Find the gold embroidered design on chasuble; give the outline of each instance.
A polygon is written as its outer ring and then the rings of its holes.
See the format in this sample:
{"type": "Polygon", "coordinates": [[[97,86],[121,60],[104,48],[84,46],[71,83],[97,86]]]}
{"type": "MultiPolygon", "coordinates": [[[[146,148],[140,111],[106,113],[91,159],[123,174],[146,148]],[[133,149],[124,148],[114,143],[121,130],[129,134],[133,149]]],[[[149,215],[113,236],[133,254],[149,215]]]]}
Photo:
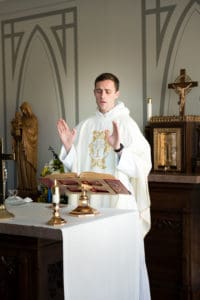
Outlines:
{"type": "Polygon", "coordinates": [[[106,167],[106,158],[107,156],[110,151],[111,147],[107,142],[105,138],[105,132],[103,131],[93,131],[93,139],[91,143],[89,145],[89,154],[91,158],[91,168],[98,167],[101,169],[105,169],[106,167]]]}

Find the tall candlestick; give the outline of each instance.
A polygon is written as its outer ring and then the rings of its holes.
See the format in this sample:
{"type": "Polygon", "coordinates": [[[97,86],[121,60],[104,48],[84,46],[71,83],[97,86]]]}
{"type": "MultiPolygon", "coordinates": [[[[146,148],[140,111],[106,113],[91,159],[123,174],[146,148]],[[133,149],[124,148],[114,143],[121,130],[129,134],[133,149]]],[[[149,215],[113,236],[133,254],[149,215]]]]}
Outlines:
{"type": "Polygon", "coordinates": [[[60,200],[60,192],[59,187],[57,183],[57,181],[55,178],[54,183],[54,184],[51,189],[52,193],[52,201],[53,215],[51,219],[46,223],[49,225],[62,225],[66,223],[67,221],[64,219],[60,217],[59,211],[60,207],[59,208],[60,200]]]}
{"type": "Polygon", "coordinates": [[[152,99],[151,98],[147,98],[147,122],[149,122],[152,116],[152,99]]]}

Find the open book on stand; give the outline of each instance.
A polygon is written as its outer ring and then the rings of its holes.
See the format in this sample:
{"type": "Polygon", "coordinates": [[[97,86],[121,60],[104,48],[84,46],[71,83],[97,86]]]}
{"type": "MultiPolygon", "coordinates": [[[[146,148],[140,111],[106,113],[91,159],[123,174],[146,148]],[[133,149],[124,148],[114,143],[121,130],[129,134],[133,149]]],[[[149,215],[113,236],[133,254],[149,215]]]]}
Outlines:
{"type": "Polygon", "coordinates": [[[60,188],[61,193],[81,193],[82,191],[81,186],[84,184],[90,187],[89,189],[89,193],[102,194],[113,194],[111,195],[120,194],[132,194],[128,190],[119,179],[115,178],[113,175],[104,173],[88,172],[83,172],[79,174],[71,172],[67,173],[56,173],[48,175],[44,177],[40,177],[39,181],[50,189],[54,183],[55,178],[60,188]]]}

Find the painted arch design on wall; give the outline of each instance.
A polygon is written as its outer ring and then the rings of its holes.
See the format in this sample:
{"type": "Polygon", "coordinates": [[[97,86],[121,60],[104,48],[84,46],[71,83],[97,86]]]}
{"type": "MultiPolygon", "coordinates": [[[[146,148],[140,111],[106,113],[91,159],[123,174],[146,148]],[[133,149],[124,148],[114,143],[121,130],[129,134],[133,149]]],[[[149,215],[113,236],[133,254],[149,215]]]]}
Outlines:
{"type": "MultiPolygon", "coordinates": [[[[168,81],[173,68],[175,52],[177,51],[178,39],[182,33],[184,35],[184,31],[194,11],[200,9],[200,0],[170,1],[170,5],[167,5],[165,1],[159,0],[152,1],[146,0],[142,0],[142,33],[143,65],[143,96],[145,100],[149,95],[149,91],[148,84],[153,82],[155,79],[155,88],[159,77],[159,89],[158,96],[160,100],[156,104],[159,108],[158,115],[164,115],[165,103],[168,81]],[[151,32],[149,34],[147,25],[149,21],[151,17],[151,32]],[[156,59],[148,59],[149,52],[153,52],[152,57],[156,59]],[[151,39],[151,44],[148,43],[148,39],[151,39]]],[[[146,106],[144,102],[144,114],[146,114],[146,106]]]]}
{"type": "Polygon", "coordinates": [[[39,34],[42,39],[47,47],[46,48],[49,53],[51,58],[51,62],[53,63],[53,67],[55,71],[56,75],[59,92],[61,104],[62,112],[62,117],[65,118],[65,111],[63,93],[61,84],[61,80],[59,70],[56,59],[56,56],[53,49],[48,37],[43,30],[39,25],[36,25],[30,34],[26,44],[25,45],[22,57],[21,63],[18,80],[16,98],[16,109],[19,107],[20,91],[22,84],[22,78],[26,63],[28,50],[31,48],[31,43],[33,42],[36,35],[39,34]]]}
{"type": "Polygon", "coordinates": [[[39,39],[49,61],[55,84],[61,109],[62,117],[66,118],[66,109],[64,103],[64,99],[65,79],[68,73],[67,64],[69,60],[67,50],[67,46],[71,43],[67,39],[67,30],[70,30],[70,37],[73,41],[73,55],[74,77],[73,81],[74,83],[73,91],[75,107],[75,118],[78,119],[78,73],[77,34],[77,7],[71,7],[65,9],[52,11],[8,19],[1,21],[2,43],[2,58],[3,88],[4,110],[4,117],[5,139],[6,141],[8,120],[7,121],[8,103],[8,98],[10,102],[9,92],[7,87],[10,86],[13,92],[12,99],[15,98],[15,103],[16,111],[19,107],[19,101],[22,89],[23,89],[23,77],[26,71],[26,66],[28,63],[28,54],[36,39],[39,39]]]}

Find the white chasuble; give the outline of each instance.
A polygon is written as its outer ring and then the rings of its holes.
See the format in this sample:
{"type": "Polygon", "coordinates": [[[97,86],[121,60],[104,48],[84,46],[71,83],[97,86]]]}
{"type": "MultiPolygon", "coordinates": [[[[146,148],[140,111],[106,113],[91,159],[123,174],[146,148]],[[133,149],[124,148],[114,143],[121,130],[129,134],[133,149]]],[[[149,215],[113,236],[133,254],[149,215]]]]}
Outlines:
{"type": "MultiPolygon", "coordinates": [[[[150,203],[147,178],[151,168],[151,160],[150,147],[134,120],[129,116],[129,110],[120,101],[112,110],[104,114],[97,111],[95,115],[81,122],[77,127],[77,134],[75,142],[68,154],[63,147],[61,149],[60,158],[64,165],[66,172],[75,172],[80,173],[86,171],[90,171],[102,173],[108,173],[112,174],[122,182],[132,194],[130,195],[119,195],[115,196],[103,195],[92,195],[90,202],[94,208],[112,208],[135,209],[139,211],[141,219],[141,231],[143,237],[150,230],[150,203]],[[117,121],[120,135],[120,140],[124,147],[120,158],[113,150],[105,140],[105,130],[109,130],[111,134],[113,129],[112,121],[117,121]]],[[[78,196],[70,196],[71,205],[78,196]]],[[[78,204],[74,203],[75,207],[78,204]]]]}

